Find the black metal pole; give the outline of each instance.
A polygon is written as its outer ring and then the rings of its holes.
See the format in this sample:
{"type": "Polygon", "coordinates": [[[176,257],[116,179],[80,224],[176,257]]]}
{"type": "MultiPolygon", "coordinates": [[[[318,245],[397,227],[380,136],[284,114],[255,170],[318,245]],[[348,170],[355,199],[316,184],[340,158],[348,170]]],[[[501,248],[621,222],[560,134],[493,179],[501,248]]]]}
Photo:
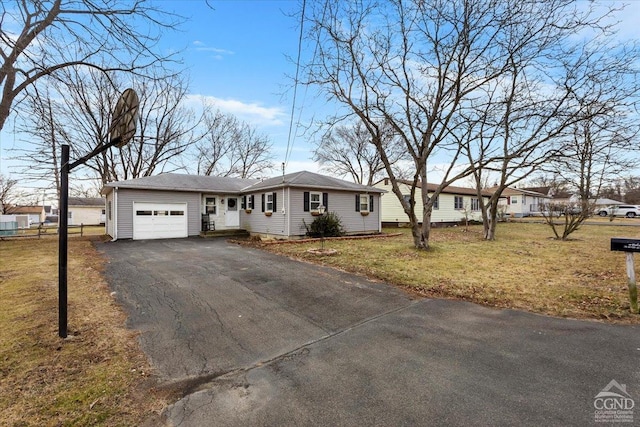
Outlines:
{"type": "Polygon", "coordinates": [[[62,146],[60,179],[59,214],[59,260],[58,264],[59,286],[59,335],[62,339],[67,337],[67,328],[68,324],[67,317],[67,268],[68,246],[68,186],[69,164],[69,146],[65,144],[62,146]]]}

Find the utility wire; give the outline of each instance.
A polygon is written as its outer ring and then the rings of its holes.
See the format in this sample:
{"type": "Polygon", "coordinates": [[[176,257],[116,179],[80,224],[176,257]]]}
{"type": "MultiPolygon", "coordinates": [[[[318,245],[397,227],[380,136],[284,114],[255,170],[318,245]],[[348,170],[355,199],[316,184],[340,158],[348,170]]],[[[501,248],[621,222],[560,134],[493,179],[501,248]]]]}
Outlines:
{"type": "MultiPolygon", "coordinates": [[[[285,167],[288,163],[290,154],[293,148],[295,137],[292,138],[297,92],[297,89],[299,81],[299,75],[300,65],[303,34],[303,27],[305,16],[306,4],[306,0],[303,0],[300,27],[296,65],[296,70],[294,84],[293,99],[291,111],[287,143],[287,147],[285,155],[285,167]]],[[[297,125],[296,130],[297,132],[297,125]]]]}

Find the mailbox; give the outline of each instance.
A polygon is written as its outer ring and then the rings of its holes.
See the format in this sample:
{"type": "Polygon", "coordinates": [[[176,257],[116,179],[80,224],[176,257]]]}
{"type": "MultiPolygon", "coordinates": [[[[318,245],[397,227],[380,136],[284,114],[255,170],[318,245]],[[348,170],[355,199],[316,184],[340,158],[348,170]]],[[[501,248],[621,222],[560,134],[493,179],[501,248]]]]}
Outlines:
{"type": "Polygon", "coordinates": [[[618,238],[611,238],[611,251],[636,252],[640,252],[640,239],[618,238]]]}

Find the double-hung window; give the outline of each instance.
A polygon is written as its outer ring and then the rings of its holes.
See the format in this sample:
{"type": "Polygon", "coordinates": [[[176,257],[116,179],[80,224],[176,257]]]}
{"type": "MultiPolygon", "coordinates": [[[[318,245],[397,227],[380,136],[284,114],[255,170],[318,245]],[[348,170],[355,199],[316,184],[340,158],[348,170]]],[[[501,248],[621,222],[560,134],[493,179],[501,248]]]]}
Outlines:
{"type": "Polygon", "coordinates": [[[465,209],[464,208],[463,196],[454,196],[454,209],[459,210],[465,209]]]}
{"type": "MultiPolygon", "coordinates": [[[[433,202],[432,207],[434,209],[439,209],[439,196],[437,196],[433,202]]],[[[434,196],[430,197],[433,198],[433,197],[434,196]]]]}
{"type": "Polygon", "coordinates": [[[254,196],[252,195],[243,195],[241,199],[241,209],[245,209],[250,210],[254,209],[254,196]]]}
{"type": "Polygon", "coordinates": [[[369,203],[369,195],[363,194],[361,194],[359,198],[359,202],[360,208],[359,207],[360,212],[369,212],[370,208],[369,203]]]}
{"type": "Polygon", "coordinates": [[[310,192],[309,197],[309,206],[311,211],[317,211],[322,203],[322,193],[318,192],[310,192]]]}
{"type": "Polygon", "coordinates": [[[267,193],[265,196],[265,212],[273,212],[273,193],[267,193]]]}
{"type": "Polygon", "coordinates": [[[214,197],[207,197],[205,200],[205,213],[207,214],[211,214],[216,215],[217,211],[216,198],[214,197]]]}
{"type": "Polygon", "coordinates": [[[479,199],[477,198],[471,198],[471,211],[479,211],[480,209],[479,199]]]}

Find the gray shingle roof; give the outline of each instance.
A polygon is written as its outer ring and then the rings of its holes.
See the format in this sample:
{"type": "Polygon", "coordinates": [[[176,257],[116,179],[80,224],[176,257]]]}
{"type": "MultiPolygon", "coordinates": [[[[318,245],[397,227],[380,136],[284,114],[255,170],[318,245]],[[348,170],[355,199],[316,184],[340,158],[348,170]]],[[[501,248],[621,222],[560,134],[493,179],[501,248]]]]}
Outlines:
{"type": "Polygon", "coordinates": [[[347,181],[336,178],[307,171],[302,171],[268,179],[247,187],[243,189],[243,192],[251,192],[287,187],[334,190],[376,193],[384,193],[384,190],[347,181]]]}
{"type": "Polygon", "coordinates": [[[241,189],[257,182],[258,180],[237,178],[192,175],[169,173],[145,177],[129,180],[112,182],[105,185],[104,194],[106,188],[113,188],[117,187],[122,188],[139,189],[177,191],[198,192],[240,192],[241,189]]]}
{"type": "Polygon", "coordinates": [[[105,207],[105,198],[94,198],[72,197],[68,197],[68,206],[96,206],[105,207]]]}
{"type": "Polygon", "coordinates": [[[169,173],[129,180],[113,182],[106,184],[102,191],[103,194],[109,193],[108,189],[117,187],[121,188],[174,191],[201,192],[222,192],[247,193],[278,188],[285,186],[301,188],[379,193],[383,194],[384,190],[306,171],[284,175],[284,184],[282,176],[272,178],[261,181],[251,179],[190,175],[169,173]]]}

